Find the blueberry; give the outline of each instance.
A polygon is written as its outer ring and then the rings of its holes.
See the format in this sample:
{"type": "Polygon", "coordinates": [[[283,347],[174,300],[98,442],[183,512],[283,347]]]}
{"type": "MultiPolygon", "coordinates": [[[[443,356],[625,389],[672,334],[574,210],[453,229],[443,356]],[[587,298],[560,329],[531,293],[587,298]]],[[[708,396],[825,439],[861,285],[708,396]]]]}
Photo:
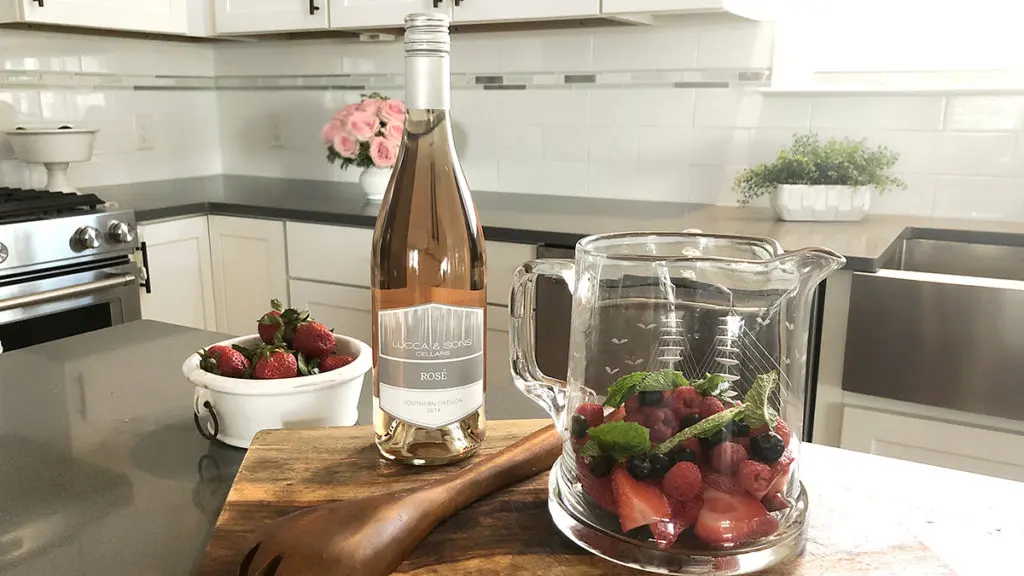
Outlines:
{"type": "Polygon", "coordinates": [[[709,436],[705,438],[700,438],[699,441],[702,448],[705,452],[718,445],[726,441],[732,437],[732,434],[728,426],[723,426],[723,427],[715,431],[709,436]]]}
{"type": "Polygon", "coordinates": [[[661,404],[663,400],[663,392],[659,391],[640,391],[638,397],[639,403],[643,406],[656,406],[661,404]]]}
{"type": "Polygon", "coordinates": [[[571,425],[570,429],[572,437],[579,439],[584,437],[587,433],[590,427],[588,422],[584,416],[580,414],[574,414],[571,419],[571,425]]]}
{"type": "Polygon", "coordinates": [[[627,461],[626,468],[628,473],[637,480],[643,480],[649,477],[651,470],[651,464],[647,456],[641,455],[632,457],[627,461]]]}
{"type": "Polygon", "coordinates": [[[696,454],[690,449],[682,446],[678,446],[668,454],[673,461],[673,465],[682,462],[696,462],[696,454]]]}
{"type": "Polygon", "coordinates": [[[682,429],[685,429],[696,424],[700,422],[700,416],[697,414],[690,414],[683,417],[680,422],[682,429]]]}
{"type": "Polygon", "coordinates": [[[650,454],[648,458],[651,468],[648,478],[662,478],[675,463],[671,458],[665,455],[654,453],[656,454],[650,454]]]}
{"type": "Polygon", "coordinates": [[[747,437],[750,433],[750,429],[749,425],[742,421],[732,421],[730,422],[733,434],[736,437],[747,437]]]}
{"type": "Polygon", "coordinates": [[[785,450],[785,442],[781,437],[773,432],[766,432],[752,437],[750,443],[750,453],[753,458],[767,464],[771,464],[777,461],[781,457],[785,450]]]}
{"type": "Polygon", "coordinates": [[[616,459],[608,455],[600,455],[592,460],[590,464],[589,469],[592,475],[599,478],[609,475],[612,471],[616,463],[616,459]]]}

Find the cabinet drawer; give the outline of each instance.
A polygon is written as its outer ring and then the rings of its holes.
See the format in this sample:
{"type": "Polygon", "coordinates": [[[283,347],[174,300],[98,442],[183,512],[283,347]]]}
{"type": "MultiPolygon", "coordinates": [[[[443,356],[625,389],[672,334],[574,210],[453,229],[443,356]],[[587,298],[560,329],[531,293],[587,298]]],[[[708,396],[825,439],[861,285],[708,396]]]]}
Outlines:
{"type": "Polygon", "coordinates": [[[288,277],[294,278],[365,287],[370,287],[370,254],[374,229],[287,222],[288,277]]]}
{"type": "Polygon", "coordinates": [[[843,420],[840,447],[868,453],[970,472],[1024,481],[1024,435],[1016,434],[923,418],[847,406],[843,410],[843,420]]]}

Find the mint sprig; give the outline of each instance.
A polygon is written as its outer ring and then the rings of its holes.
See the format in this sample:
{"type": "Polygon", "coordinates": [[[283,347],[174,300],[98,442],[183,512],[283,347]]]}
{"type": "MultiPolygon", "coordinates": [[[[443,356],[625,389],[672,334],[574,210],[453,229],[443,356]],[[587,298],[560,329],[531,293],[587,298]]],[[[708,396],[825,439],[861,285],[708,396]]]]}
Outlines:
{"type": "Polygon", "coordinates": [[[662,454],[669,452],[680,443],[693,437],[708,437],[731,421],[737,419],[742,416],[745,410],[745,406],[735,406],[713,415],[683,430],[656,446],[653,451],[662,454]]]}
{"type": "Polygon", "coordinates": [[[770,404],[770,396],[778,382],[778,374],[776,370],[756,377],[750,389],[744,397],[743,403],[746,408],[743,421],[752,428],[767,426],[774,428],[778,415],[770,404]]]}
{"type": "Polygon", "coordinates": [[[721,374],[706,374],[704,379],[693,381],[692,384],[695,390],[703,396],[712,396],[722,398],[729,398],[737,395],[730,382],[721,374]]]}
{"type": "Polygon", "coordinates": [[[622,405],[630,397],[640,392],[647,391],[661,391],[672,390],[689,384],[681,372],[666,369],[653,372],[633,372],[620,378],[610,386],[604,404],[616,408],[622,405]]]}
{"type": "Polygon", "coordinates": [[[605,423],[589,429],[588,434],[590,439],[580,450],[580,455],[592,457],[602,454],[609,454],[618,459],[647,453],[651,447],[648,428],[636,423],[620,421],[605,423]]]}

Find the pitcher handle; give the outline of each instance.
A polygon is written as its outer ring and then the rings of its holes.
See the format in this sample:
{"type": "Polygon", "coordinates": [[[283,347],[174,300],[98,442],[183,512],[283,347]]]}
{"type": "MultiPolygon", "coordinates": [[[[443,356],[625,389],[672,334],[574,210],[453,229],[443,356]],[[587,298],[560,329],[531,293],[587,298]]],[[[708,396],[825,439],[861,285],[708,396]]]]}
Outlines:
{"type": "Polygon", "coordinates": [[[516,386],[528,397],[532,399],[549,413],[560,431],[564,429],[562,419],[565,408],[567,386],[564,381],[545,375],[537,365],[535,350],[535,321],[536,281],[539,276],[557,277],[565,281],[571,294],[575,288],[575,263],[568,259],[544,259],[529,261],[518,268],[513,279],[510,298],[510,357],[511,369],[516,386]]]}

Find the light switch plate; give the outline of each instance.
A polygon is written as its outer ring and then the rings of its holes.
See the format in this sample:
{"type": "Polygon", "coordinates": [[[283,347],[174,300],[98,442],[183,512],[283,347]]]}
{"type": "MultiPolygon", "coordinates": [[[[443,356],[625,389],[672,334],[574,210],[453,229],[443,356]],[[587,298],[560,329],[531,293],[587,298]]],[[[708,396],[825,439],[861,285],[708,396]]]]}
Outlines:
{"type": "Polygon", "coordinates": [[[137,150],[153,150],[155,146],[153,130],[153,118],[151,114],[143,113],[135,115],[134,121],[136,137],[136,146],[137,150]]]}

